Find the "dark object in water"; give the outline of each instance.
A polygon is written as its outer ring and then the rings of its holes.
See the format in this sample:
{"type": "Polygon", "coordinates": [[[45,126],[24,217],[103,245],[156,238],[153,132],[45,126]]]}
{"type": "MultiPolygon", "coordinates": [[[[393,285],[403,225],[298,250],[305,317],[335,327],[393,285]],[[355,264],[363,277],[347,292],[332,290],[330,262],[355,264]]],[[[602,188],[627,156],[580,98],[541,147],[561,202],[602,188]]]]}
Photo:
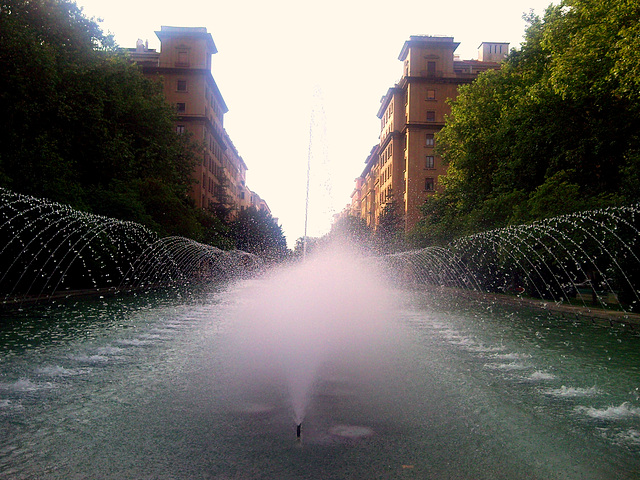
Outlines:
{"type": "Polygon", "coordinates": [[[297,439],[300,439],[301,437],[301,424],[298,424],[297,427],[296,431],[297,439]]]}

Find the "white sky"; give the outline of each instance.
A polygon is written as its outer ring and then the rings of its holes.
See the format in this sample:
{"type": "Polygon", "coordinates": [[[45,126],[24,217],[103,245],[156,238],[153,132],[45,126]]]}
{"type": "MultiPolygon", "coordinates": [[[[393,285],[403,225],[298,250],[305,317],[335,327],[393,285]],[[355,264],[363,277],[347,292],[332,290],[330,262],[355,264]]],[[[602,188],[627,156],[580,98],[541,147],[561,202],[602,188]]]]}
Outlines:
{"type": "Polygon", "coordinates": [[[304,220],[307,159],[311,150],[311,191],[308,230],[308,236],[320,236],[329,231],[332,213],[337,213],[349,202],[355,179],[362,171],[366,157],[378,140],[380,122],[376,116],[380,99],[401,76],[402,64],[397,58],[405,40],[411,35],[449,35],[461,43],[456,52],[464,59],[477,58],[477,47],[482,42],[507,42],[519,49],[525,26],[522,15],[532,9],[541,16],[552,0],[407,0],[398,3],[376,0],[324,0],[313,2],[286,0],[180,0],[77,0],[87,16],[101,18],[103,30],[113,33],[120,47],[134,47],[138,38],[148,40],[150,48],[160,48],[155,32],[162,25],[204,27],[211,33],[218,50],[212,61],[212,73],[229,109],[224,121],[224,126],[248,167],[247,185],[265,199],[282,226],[290,248],[304,233],[304,220]]]}

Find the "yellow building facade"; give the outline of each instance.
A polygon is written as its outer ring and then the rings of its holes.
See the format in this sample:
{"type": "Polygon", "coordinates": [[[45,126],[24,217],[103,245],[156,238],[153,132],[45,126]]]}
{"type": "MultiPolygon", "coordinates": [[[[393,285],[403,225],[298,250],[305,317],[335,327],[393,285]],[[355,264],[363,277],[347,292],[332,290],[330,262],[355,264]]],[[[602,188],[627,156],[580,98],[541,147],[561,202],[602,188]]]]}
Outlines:
{"type": "Polygon", "coordinates": [[[211,73],[211,58],[217,51],[211,34],[203,27],[180,27],[162,26],[160,30],[155,32],[161,43],[160,52],[155,51],[139,40],[135,48],[128,49],[130,59],[139,65],[145,75],[162,83],[166,100],[175,107],[177,114],[175,128],[178,133],[190,133],[194,139],[204,145],[202,159],[193,172],[194,184],[191,191],[191,197],[197,207],[205,209],[219,209],[232,217],[239,211],[250,206],[253,193],[246,186],[247,167],[224,128],[224,115],[229,110],[211,73]]]}
{"type": "Polygon", "coordinates": [[[471,82],[483,71],[499,68],[508,51],[509,43],[481,43],[477,60],[459,60],[454,53],[459,44],[451,37],[425,36],[412,36],[404,44],[398,58],[403,62],[403,73],[401,79],[382,97],[377,116],[381,122],[379,142],[371,151],[365,162],[365,169],[357,179],[349,208],[350,214],[365,219],[368,225],[374,228],[379,224],[380,215],[388,204],[394,203],[397,213],[403,217],[405,232],[409,232],[420,218],[420,207],[429,195],[433,195],[440,187],[439,177],[446,175],[446,167],[434,152],[437,132],[444,126],[445,119],[451,112],[447,100],[457,97],[459,86],[471,82]]]}

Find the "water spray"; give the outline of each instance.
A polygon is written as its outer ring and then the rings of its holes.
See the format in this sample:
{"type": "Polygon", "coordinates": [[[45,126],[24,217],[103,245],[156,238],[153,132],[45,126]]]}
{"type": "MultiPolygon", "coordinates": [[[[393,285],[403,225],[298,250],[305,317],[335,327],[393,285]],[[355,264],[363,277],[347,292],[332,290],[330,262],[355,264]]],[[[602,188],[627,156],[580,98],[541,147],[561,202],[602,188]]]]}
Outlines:
{"type": "Polygon", "coordinates": [[[310,181],[311,164],[312,144],[313,120],[313,111],[310,120],[309,135],[308,156],[307,161],[306,184],[306,194],[305,209],[304,226],[303,249],[303,260],[307,259],[306,258],[307,248],[307,237],[308,217],[309,203],[310,181]]]}

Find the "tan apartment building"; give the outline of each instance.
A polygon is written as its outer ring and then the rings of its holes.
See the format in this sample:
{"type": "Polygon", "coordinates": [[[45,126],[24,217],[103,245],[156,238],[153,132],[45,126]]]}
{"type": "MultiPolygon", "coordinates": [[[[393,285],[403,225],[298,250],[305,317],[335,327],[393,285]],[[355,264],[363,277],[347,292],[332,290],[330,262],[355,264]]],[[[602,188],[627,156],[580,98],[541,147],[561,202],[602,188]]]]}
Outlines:
{"type": "Polygon", "coordinates": [[[459,86],[470,83],[483,71],[499,68],[508,51],[509,43],[481,43],[477,60],[459,60],[454,53],[459,44],[451,37],[427,36],[412,36],[403,45],[399,58],[403,63],[403,73],[401,78],[382,98],[377,115],[381,122],[379,142],[371,151],[365,162],[365,167],[355,186],[350,207],[351,214],[365,219],[367,224],[375,228],[379,222],[380,215],[388,203],[395,202],[397,213],[403,216],[405,232],[411,230],[420,217],[420,207],[428,196],[440,189],[439,177],[446,174],[446,167],[434,152],[437,132],[444,126],[445,117],[451,113],[447,100],[457,96],[459,86]]]}
{"type": "Polygon", "coordinates": [[[196,182],[192,188],[191,197],[198,208],[216,208],[233,215],[238,211],[250,205],[249,199],[252,194],[246,186],[247,167],[224,128],[224,114],[229,111],[211,72],[211,58],[217,51],[211,34],[203,27],[179,27],[163,26],[155,33],[162,44],[159,53],[139,40],[135,49],[128,49],[130,59],[139,65],[146,76],[162,82],[166,101],[175,106],[177,112],[176,129],[178,133],[190,133],[196,141],[201,141],[204,146],[202,160],[193,173],[196,182]]]}

